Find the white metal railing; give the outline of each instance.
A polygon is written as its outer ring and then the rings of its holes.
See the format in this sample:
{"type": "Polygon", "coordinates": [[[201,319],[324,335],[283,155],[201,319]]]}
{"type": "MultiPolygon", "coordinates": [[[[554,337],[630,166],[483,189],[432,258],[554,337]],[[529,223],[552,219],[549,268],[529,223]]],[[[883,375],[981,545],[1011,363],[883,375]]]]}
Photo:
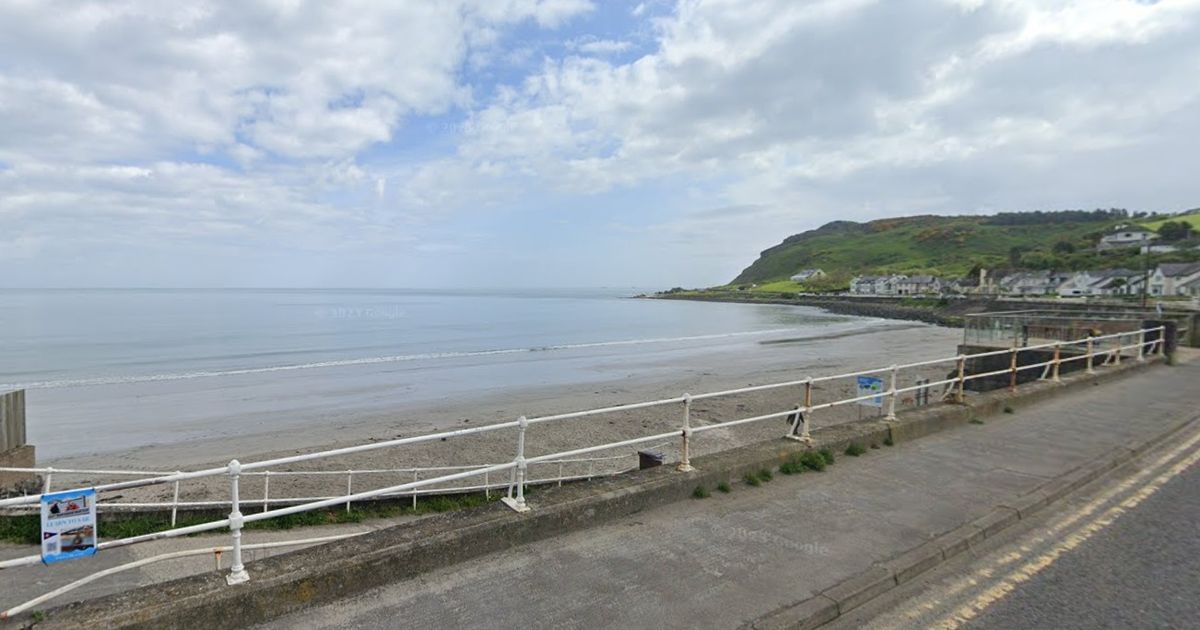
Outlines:
{"type": "MultiPolygon", "coordinates": [[[[352,492],[355,476],[374,475],[412,475],[414,480],[419,480],[421,473],[481,469],[490,465],[465,465],[375,469],[291,471],[266,471],[243,472],[242,477],[262,477],[263,494],[261,498],[247,499],[244,503],[262,504],[264,512],[272,505],[284,504],[289,505],[333,498],[335,496],[271,496],[271,478],[322,476],[345,476],[348,495],[352,492]]],[[[631,458],[631,454],[615,456],[551,460],[538,463],[557,466],[557,474],[527,479],[527,485],[557,484],[619,474],[629,469],[614,469],[606,464],[631,458]],[[578,467],[580,472],[567,474],[566,466],[578,467]],[[582,472],[582,464],[587,464],[586,472],[582,472]]],[[[170,524],[176,526],[179,508],[210,508],[230,505],[231,501],[226,499],[196,501],[180,500],[180,479],[173,482],[172,501],[100,501],[97,506],[104,510],[167,509],[171,511],[170,524]]],[[[137,477],[176,475],[183,474],[160,471],[75,469],[50,467],[30,468],[0,467],[0,472],[32,474],[42,475],[42,495],[51,493],[54,476],[84,476],[137,477]]],[[[472,485],[458,485],[439,488],[427,488],[377,497],[377,499],[411,497],[415,509],[419,496],[481,492],[490,500],[492,491],[510,486],[510,481],[492,479],[486,472],[481,483],[472,485]]],[[[37,503],[11,506],[8,510],[37,510],[37,503]]],[[[353,502],[347,500],[345,507],[350,510],[353,502]]]]}
{"type": "MultiPolygon", "coordinates": [[[[582,460],[569,459],[607,450],[677,438],[681,439],[678,470],[690,470],[690,439],[695,434],[781,418],[794,419],[786,436],[811,444],[810,426],[815,412],[872,399],[887,398],[887,419],[894,421],[897,396],[924,388],[945,387],[944,399],[963,402],[967,381],[1008,374],[1010,390],[1018,388],[1020,371],[1042,368],[1044,380],[1059,381],[1061,364],[1073,361],[1086,361],[1086,371],[1094,372],[1098,357],[1103,365],[1120,364],[1124,350],[1136,350],[1136,359],[1143,362],[1147,354],[1165,351],[1165,326],[1066,341],[920,361],[912,363],[762,385],[530,418],[522,417],[514,421],[247,463],[232,460],[227,466],[188,472],[163,473],[147,472],[148,477],[96,485],[97,492],[175,483],[178,504],[178,482],[216,476],[228,476],[230,483],[230,510],[228,518],[96,544],[99,550],[227,528],[232,536],[232,565],[226,581],[232,585],[249,579],[242,561],[241,531],[246,523],[382,497],[413,494],[450,483],[508,472],[510,480],[504,502],[517,511],[529,510],[524,494],[525,486],[536,481],[528,477],[529,465],[582,460]],[[515,459],[492,465],[439,467],[435,470],[454,472],[356,493],[349,482],[346,495],[295,500],[304,502],[271,509],[271,499],[242,501],[239,494],[241,477],[261,474],[269,477],[284,474],[346,474],[351,471],[274,472],[268,469],[291,464],[470,435],[477,435],[507,429],[517,429],[515,459]],[[582,418],[596,415],[675,404],[682,405],[682,427],[677,430],[531,457],[526,455],[525,438],[530,425],[582,418]],[[788,387],[801,387],[800,404],[788,410],[691,427],[691,403],[697,400],[788,387]],[[875,374],[889,375],[888,390],[814,404],[813,384],[875,374]],[[949,378],[900,387],[901,371],[952,363],[954,367],[949,378]],[[1005,369],[966,375],[966,361],[1007,354],[1012,358],[1005,369]],[[1036,350],[1053,350],[1051,360],[1020,366],[1018,354],[1036,350]],[[248,515],[242,513],[242,503],[262,504],[263,511],[248,515]],[[1114,340],[1115,346],[1097,349],[1097,342],[1114,340]],[[1080,349],[1076,355],[1063,357],[1064,349],[1080,349]],[[1146,337],[1151,333],[1159,333],[1152,340],[1146,337]]],[[[40,503],[41,494],[0,500],[0,508],[40,503]]],[[[0,561],[0,570],[40,563],[39,555],[0,561]]],[[[114,475],[125,471],[105,471],[114,475]]]]}

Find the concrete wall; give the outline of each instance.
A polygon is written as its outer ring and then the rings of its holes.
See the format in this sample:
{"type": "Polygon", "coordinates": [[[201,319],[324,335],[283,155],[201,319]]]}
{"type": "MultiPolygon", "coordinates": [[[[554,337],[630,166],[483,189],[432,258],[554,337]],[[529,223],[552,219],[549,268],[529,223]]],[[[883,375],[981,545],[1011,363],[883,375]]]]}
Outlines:
{"type": "MultiPolygon", "coordinates": [[[[0,468],[31,468],[35,466],[36,457],[34,446],[26,445],[0,453],[0,468]]],[[[29,486],[37,486],[38,476],[34,474],[7,472],[0,472],[0,498],[9,492],[20,495],[20,489],[33,490],[29,486]]]]}

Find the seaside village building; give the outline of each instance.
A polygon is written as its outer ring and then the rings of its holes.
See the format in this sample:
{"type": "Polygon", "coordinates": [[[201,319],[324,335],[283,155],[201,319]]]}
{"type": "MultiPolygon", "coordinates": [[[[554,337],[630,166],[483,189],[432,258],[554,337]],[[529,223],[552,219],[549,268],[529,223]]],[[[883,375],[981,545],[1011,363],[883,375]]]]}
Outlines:
{"type": "Polygon", "coordinates": [[[1117,227],[1110,233],[1103,236],[1097,245],[1097,251],[1103,251],[1127,247],[1141,247],[1148,246],[1153,239],[1157,239],[1158,235],[1153,232],[1135,226],[1123,225],[1117,227]]]}
{"type": "Polygon", "coordinates": [[[825,272],[819,268],[813,269],[804,269],[790,277],[791,282],[800,283],[821,278],[826,276],[825,272]]]}
{"type": "Polygon", "coordinates": [[[1200,262],[1192,263],[1161,263],[1152,273],[1122,268],[1073,272],[1047,270],[1023,271],[1004,275],[998,280],[988,277],[986,270],[980,270],[978,284],[970,280],[947,280],[928,275],[909,276],[901,274],[856,276],[850,281],[849,294],[865,296],[918,296],[963,293],[1039,297],[1112,297],[1141,295],[1144,289],[1147,294],[1157,296],[1200,297],[1200,262]]]}
{"type": "Polygon", "coordinates": [[[857,295],[886,296],[904,296],[939,295],[949,288],[950,283],[929,275],[908,276],[903,274],[892,274],[877,276],[855,276],[850,283],[850,293],[857,295]]]}
{"type": "Polygon", "coordinates": [[[897,283],[897,290],[899,295],[936,295],[942,293],[942,282],[936,277],[929,275],[918,275],[901,279],[897,283]]]}
{"type": "Polygon", "coordinates": [[[1075,273],[1058,287],[1057,294],[1064,297],[1081,296],[1099,296],[1139,294],[1144,280],[1144,274],[1131,270],[1119,268],[1099,271],[1083,271],[1075,273]]]}
{"type": "Polygon", "coordinates": [[[1150,277],[1148,294],[1158,296],[1200,296],[1200,262],[1195,263],[1165,263],[1158,266],[1150,277]]]}
{"type": "Polygon", "coordinates": [[[1051,295],[1058,291],[1059,287],[1069,280],[1072,274],[1068,272],[1059,272],[1048,270],[1013,273],[1002,277],[998,283],[999,292],[1014,295],[1051,295]]]}

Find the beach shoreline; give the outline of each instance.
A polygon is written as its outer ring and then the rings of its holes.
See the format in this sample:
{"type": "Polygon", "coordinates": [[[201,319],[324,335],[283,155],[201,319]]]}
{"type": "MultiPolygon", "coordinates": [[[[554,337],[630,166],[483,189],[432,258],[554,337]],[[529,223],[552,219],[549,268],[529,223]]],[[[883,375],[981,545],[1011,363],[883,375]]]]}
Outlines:
{"type": "MultiPolygon", "coordinates": [[[[783,335],[735,349],[722,348],[680,364],[668,355],[657,359],[652,370],[639,369],[636,375],[581,384],[467,392],[437,401],[381,411],[316,418],[302,429],[277,429],[42,461],[57,468],[175,471],[221,466],[234,458],[246,462],[514,420],[521,415],[532,417],[758,385],[885,366],[895,363],[954,356],[961,331],[919,323],[881,325],[877,320],[864,320],[862,332],[796,339],[783,335]]],[[[515,455],[515,430],[498,431],[398,448],[383,448],[359,454],[289,466],[286,470],[396,469],[405,467],[492,464],[511,460],[515,455]]],[[[682,408],[672,405],[536,425],[528,431],[527,457],[677,430],[681,427],[682,408]]],[[[798,387],[709,399],[692,407],[694,426],[785,410],[801,402],[798,387]]],[[[785,428],[781,420],[706,432],[693,441],[695,455],[780,436],[785,428]]],[[[314,476],[272,480],[272,496],[311,496],[343,494],[346,477],[314,476]]],[[[226,479],[214,478],[187,483],[181,490],[181,500],[217,499],[229,493],[226,479]]],[[[846,422],[877,410],[846,406],[814,414],[814,427],[846,422]]],[[[382,487],[412,479],[381,473],[356,476],[355,488],[382,487]]],[[[170,500],[171,489],[161,486],[123,492],[123,500],[170,500]]],[[[844,397],[854,390],[849,381],[818,386],[817,398],[844,397]]],[[[86,485],[104,481],[103,477],[56,477],[56,484],[86,485]]],[[[612,462],[609,472],[635,464],[636,447],[619,450],[628,459],[612,462]]],[[[912,379],[943,376],[949,364],[906,375],[912,379]]],[[[251,478],[244,480],[245,496],[259,496],[261,482],[251,478]]],[[[654,445],[670,459],[677,457],[677,444],[654,445]]],[[[255,418],[229,415],[223,421],[242,425],[256,422],[255,418]]],[[[534,477],[551,475],[546,471],[531,471],[534,477]]]]}

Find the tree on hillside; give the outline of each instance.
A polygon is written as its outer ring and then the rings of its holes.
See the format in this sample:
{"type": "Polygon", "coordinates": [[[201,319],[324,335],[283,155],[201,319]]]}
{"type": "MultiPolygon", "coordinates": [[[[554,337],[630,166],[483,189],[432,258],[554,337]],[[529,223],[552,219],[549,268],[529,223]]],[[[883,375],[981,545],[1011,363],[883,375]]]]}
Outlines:
{"type": "Polygon", "coordinates": [[[1075,245],[1069,241],[1065,240],[1060,240],[1055,243],[1053,247],[1053,252],[1061,254],[1067,254],[1074,253],[1076,249],[1075,245]]]}
{"type": "Polygon", "coordinates": [[[1172,241],[1183,240],[1189,237],[1190,227],[1186,222],[1180,221],[1167,221],[1162,224],[1158,230],[1160,237],[1165,241],[1172,241]]]}
{"type": "Polygon", "coordinates": [[[1009,264],[1013,267],[1019,267],[1020,265],[1022,255],[1026,250],[1026,248],[1019,246],[1012,246],[1009,251],[1009,264]]]}
{"type": "Polygon", "coordinates": [[[1129,215],[1128,211],[1124,209],[1110,208],[1091,211],[1077,210],[1058,211],[1048,212],[1043,211],[1025,212],[1002,212],[990,217],[985,218],[985,222],[995,225],[1036,225],[1062,223],[1093,222],[1126,219],[1129,215]]]}

